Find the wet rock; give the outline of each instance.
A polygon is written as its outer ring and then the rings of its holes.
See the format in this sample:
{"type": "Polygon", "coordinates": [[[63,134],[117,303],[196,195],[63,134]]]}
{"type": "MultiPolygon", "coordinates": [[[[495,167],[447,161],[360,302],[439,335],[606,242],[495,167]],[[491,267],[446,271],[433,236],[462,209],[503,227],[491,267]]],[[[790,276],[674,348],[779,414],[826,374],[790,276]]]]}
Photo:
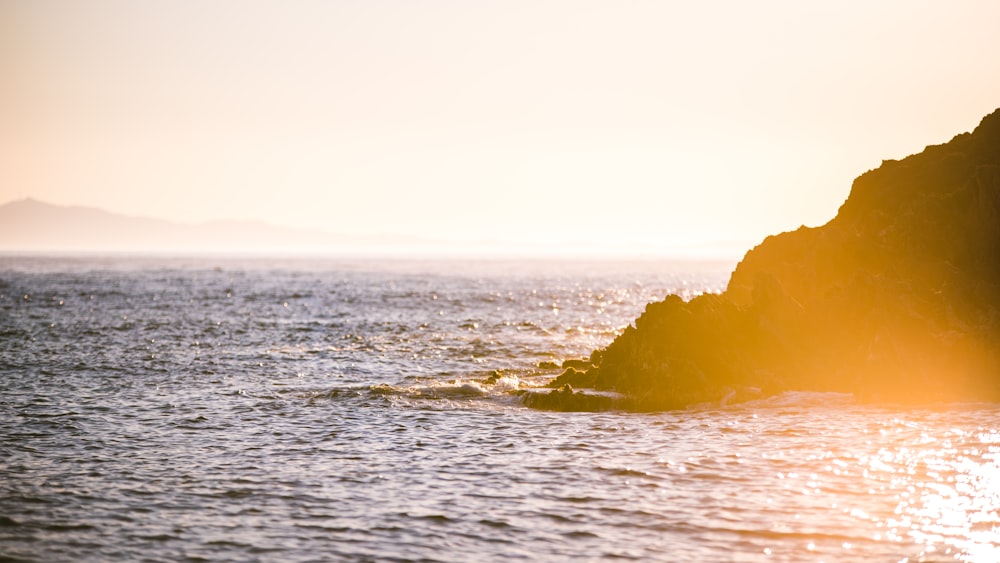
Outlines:
{"type": "Polygon", "coordinates": [[[566,385],[570,385],[583,388],[591,388],[595,386],[596,380],[596,372],[584,371],[579,370],[573,367],[569,367],[563,371],[563,373],[552,381],[547,387],[557,388],[566,385]]]}
{"type": "Polygon", "coordinates": [[[561,367],[564,369],[574,368],[583,371],[593,366],[589,359],[567,359],[562,362],[561,367]]]}
{"type": "Polygon", "coordinates": [[[594,392],[576,391],[568,384],[551,391],[530,391],[521,395],[523,403],[528,407],[546,410],[569,412],[598,412],[616,409],[628,408],[621,398],[611,394],[602,394],[594,392]]]}

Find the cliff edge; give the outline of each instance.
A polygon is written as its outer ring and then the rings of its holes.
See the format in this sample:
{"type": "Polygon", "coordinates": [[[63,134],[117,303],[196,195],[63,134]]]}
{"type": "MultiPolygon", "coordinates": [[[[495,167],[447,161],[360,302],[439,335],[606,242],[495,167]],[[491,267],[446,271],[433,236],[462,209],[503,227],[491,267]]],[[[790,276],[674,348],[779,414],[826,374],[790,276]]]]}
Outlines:
{"type": "Polygon", "coordinates": [[[674,295],[648,306],[642,315],[605,349],[592,353],[588,367],[569,369],[551,383],[560,391],[529,394],[525,403],[542,408],[576,410],[573,387],[588,387],[619,392],[624,397],[613,406],[633,410],[677,409],[694,403],[736,401],[791,390],[852,392],[862,400],[898,402],[1000,400],[1000,113],[997,109],[974,130],[899,161],[891,160],[857,178],[836,217],[821,227],[801,229],[769,237],[743,257],[722,294],[705,294],[686,302],[674,295]]]}

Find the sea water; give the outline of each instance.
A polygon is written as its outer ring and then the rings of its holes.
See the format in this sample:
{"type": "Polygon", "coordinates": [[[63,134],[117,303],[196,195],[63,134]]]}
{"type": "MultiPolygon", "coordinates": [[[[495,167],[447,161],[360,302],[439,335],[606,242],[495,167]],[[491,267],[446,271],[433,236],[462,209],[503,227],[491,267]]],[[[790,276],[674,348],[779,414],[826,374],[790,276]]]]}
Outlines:
{"type": "Polygon", "coordinates": [[[731,265],[639,261],[625,262],[72,257],[0,257],[0,561],[471,561],[616,559],[678,561],[1000,561],[1000,407],[988,403],[913,408],[859,404],[849,395],[793,393],[735,406],[706,405],[658,414],[546,412],[524,408],[517,392],[543,384],[559,372],[547,366],[606,345],[654,299],[723,289],[731,265]]]}

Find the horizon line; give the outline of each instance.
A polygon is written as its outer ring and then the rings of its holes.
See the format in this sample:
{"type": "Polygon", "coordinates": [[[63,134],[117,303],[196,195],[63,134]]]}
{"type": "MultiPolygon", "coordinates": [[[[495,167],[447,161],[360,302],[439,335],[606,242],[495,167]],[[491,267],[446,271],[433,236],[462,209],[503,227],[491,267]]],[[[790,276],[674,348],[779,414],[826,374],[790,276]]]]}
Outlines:
{"type": "Polygon", "coordinates": [[[436,238],[404,233],[339,233],[320,228],[288,226],[263,219],[214,219],[201,222],[188,222],[165,218],[121,213],[90,205],[52,203],[28,196],[0,203],[0,209],[13,205],[28,203],[58,209],[103,213],[121,219],[164,223],[174,228],[235,227],[252,228],[257,226],[303,236],[312,234],[345,240],[261,244],[256,246],[229,242],[209,241],[203,246],[191,242],[173,245],[161,242],[142,248],[128,243],[102,244],[84,247],[68,243],[32,243],[17,245],[0,241],[0,254],[85,255],[213,256],[222,255],[272,257],[279,256],[320,257],[350,257],[371,256],[375,258],[402,256],[451,258],[466,257],[527,258],[534,257],[584,259],[661,259],[685,261],[738,261],[747,251],[760,242],[736,241],[702,241],[689,244],[658,244],[647,241],[620,241],[613,243],[580,240],[536,242],[492,239],[462,240],[436,238]]]}

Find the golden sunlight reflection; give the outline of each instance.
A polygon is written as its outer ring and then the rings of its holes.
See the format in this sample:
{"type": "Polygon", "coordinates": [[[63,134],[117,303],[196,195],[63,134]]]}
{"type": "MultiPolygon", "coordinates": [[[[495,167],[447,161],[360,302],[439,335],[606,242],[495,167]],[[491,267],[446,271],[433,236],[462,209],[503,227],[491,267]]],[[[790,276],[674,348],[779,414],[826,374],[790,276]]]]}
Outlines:
{"type": "Polygon", "coordinates": [[[947,431],[944,438],[936,438],[921,425],[901,418],[893,418],[868,431],[879,434],[878,444],[887,440],[894,445],[878,448],[874,453],[837,455],[830,451],[822,469],[828,478],[811,475],[802,491],[806,495],[820,492],[825,487],[847,487],[852,503],[838,508],[869,530],[870,539],[877,542],[914,543],[922,547],[917,560],[954,559],[964,561],[1000,561],[1000,550],[996,541],[1000,530],[1000,430],[981,428],[973,432],[955,428],[947,431]]]}
{"type": "MultiPolygon", "coordinates": [[[[657,464],[670,475],[673,487],[700,489],[705,510],[715,509],[735,536],[711,536],[747,555],[747,561],[954,561],[989,563],[1000,561],[1000,425],[982,426],[983,411],[971,406],[969,410],[899,410],[853,404],[845,398],[831,418],[812,410],[759,410],[754,407],[735,407],[737,415],[720,432],[734,440],[725,448],[713,448],[708,441],[694,446],[681,457],[663,456],[657,464]],[[738,498],[742,510],[735,513],[725,508],[733,497],[738,498]]],[[[711,526],[713,519],[691,521],[691,526],[711,526]]],[[[996,409],[986,409],[991,420],[999,420],[996,409]]],[[[664,497],[676,503],[672,489],[667,489],[664,497]]],[[[821,400],[827,402],[838,400],[827,394],[821,400]]],[[[713,433],[712,424],[703,427],[703,432],[713,433]]]]}

